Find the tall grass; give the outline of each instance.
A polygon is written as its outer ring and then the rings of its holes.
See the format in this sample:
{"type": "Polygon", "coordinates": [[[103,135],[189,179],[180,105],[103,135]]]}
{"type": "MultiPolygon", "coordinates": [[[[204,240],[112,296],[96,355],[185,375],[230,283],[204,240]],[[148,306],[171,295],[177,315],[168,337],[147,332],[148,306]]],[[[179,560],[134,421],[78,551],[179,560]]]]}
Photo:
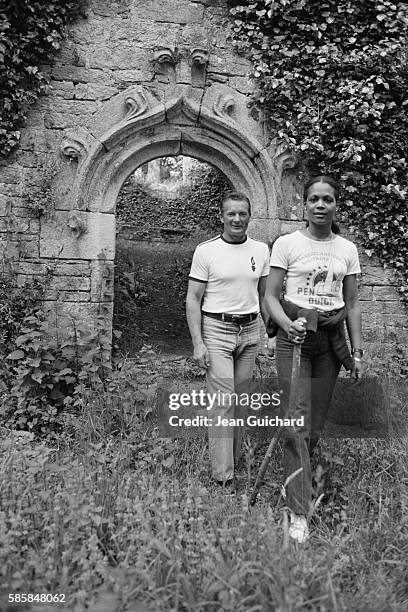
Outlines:
{"type": "Polygon", "coordinates": [[[134,398],[133,376],[145,367],[149,387],[154,364],[159,375],[191,381],[195,373],[182,361],[161,363],[159,358],[147,362],[126,361],[108,391],[86,398],[83,413],[67,417],[65,432],[56,449],[34,440],[30,433],[1,431],[0,450],[0,540],[1,610],[84,610],[117,612],[133,610],[207,612],[226,610],[237,612],[311,610],[362,611],[384,612],[408,609],[408,458],[406,438],[323,440],[314,462],[315,499],[325,493],[313,516],[311,541],[300,547],[288,541],[286,512],[280,490],[282,482],[279,456],[274,457],[257,506],[248,508],[248,496],[268,441],[249,439],[238,475],[239,490],[234,499],[215,489],[209,478],[205,436],[175,440],[158,437],[152,394],[134,398]],[[7,604],[7,593],[46,593],[65,593],[67,603],[28,607],[7,604]]]}

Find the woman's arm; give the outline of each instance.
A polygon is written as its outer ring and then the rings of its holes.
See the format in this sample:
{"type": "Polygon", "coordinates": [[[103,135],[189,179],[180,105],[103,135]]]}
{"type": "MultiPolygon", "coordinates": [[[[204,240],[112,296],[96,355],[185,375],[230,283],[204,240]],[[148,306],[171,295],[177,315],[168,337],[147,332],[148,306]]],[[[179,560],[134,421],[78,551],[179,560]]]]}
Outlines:
{"type": "MultiPolygon", "coordinates": [[[[356,349],[361,348],[362,337],[361,332],[362,325],[361,318],[361,312],[358,294],[358,289],[357,278],[355,274],[345,276],[343,283],[343,296],[347,310],[347,314],[346,323],[351,346],[356,349]]],[[[351,375],[359,379],[361,372],[361,362],[357,359],[361,359],[361,355],[355,355],[354,366],[351,375]]]]}
{"type": "Polygon", "coordinates": [[[284,280],[286,273],[284,269],[272,266],[268,277],[264,300],[264,309],[267,313],[279,326],[282,330],[286,332],[290,340],[296,343],[302,343],[307,332],[299,321],[292,321],[286,314],[281,306],[280,299],[284,280]]]}

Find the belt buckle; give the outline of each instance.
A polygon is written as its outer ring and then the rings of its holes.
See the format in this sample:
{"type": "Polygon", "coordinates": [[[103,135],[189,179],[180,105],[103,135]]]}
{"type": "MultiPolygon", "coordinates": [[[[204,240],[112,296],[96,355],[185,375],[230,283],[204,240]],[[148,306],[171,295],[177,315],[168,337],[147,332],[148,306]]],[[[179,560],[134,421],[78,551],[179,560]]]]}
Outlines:
{"type": "Polygon", "coordinates": [[[234,324],[239,325],[240,323],[239,324],[240,316],[238,315],[231,315],[231,322],[234,324]]]}

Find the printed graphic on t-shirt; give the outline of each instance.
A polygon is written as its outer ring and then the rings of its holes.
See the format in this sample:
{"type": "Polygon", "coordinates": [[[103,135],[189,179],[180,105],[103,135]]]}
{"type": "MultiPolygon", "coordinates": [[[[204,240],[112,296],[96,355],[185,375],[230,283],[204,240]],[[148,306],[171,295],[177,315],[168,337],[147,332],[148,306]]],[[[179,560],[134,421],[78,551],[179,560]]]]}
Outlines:
{"type": "Polygon", "coordinates": [[[299,257],[298,265],[304,269],[304,274],[300,274],[297,282],[296,293],[298,297],[312,306],[328,306],[335,307],[342,298],[342,283],[347,269],[344,260],[331,252],[323,252],[319,253],[305,254],[299,257]]]}
{"type": "Polygon", "coordinates": [[[255,273],[256,267],[255,261],[253,255],[251,258],[251,265],[252,271],[254,271],[255,273]]]}
{"type": "Polygon", "coordinates": [[[344,307],[343,290],[344,276],[361,273],[357,249],[354,244],[340,236],[336,236],[332,241],[320,242],[309,239],[298,230],[290,234],[278,238],[273,247],[270,260],[271,267],[286,269],[286,283],[285,298],[301,307],[322,309],[328,311],[344,307]]]}

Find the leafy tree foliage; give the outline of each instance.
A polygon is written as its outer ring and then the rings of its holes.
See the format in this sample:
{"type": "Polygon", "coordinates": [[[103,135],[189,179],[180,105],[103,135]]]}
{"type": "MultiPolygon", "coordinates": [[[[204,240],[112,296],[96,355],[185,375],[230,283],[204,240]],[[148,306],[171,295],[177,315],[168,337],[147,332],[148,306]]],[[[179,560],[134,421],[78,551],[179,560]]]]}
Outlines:
{"type": "Polygon", "coordinates": [[[222,195],[232,188],[224,175],[214,167],[204,164],[191,170],[190,175],[191,182],[180,190],[178,197],[173,199],[167,199],[152,195],[142,183],[127,182],[118,199],[116,213],[119,222],[131,224],[137,226],[140,233],[148,238],[155,227],[166,227],[185,230],[185,234],[191,235],[198,231],[202,230],[210,232],[219,231],[221,227],[219,216],[219,203],[222,195]]]}
{"type": "Polygon", "coordinates": [[[339,179],[345,188],[340,209],[351,230],[358,234],[369,255],[376,254],[400,273],[402,293],[408,298],[408,223],[406,201],[408,186],[407,145],[408,139],[408,79],[407,40],[408,8],[406,3],[387,0],[326,0],[320,3],[309,0],[247,0],[232,3],[233,30],[237,49],[248,54],[253,64],[252,77],[255,81],[254,110],[262,109],[263,115],[278,143],[297,153],[308,173],[329,173],[339,179]]]}
{"type": "Polygon", "coordinates": [[[24,123],[28,106],[34,103],[40,94],[47,90],[48,76],[42,69],[42,65],[49,64],[52,57],[60,48],[66,24],[76,18],[83,10],[85,0],[0,0],[0,155],[6,156],[17,146],[20,138],[20,128],[24,123]]]}

